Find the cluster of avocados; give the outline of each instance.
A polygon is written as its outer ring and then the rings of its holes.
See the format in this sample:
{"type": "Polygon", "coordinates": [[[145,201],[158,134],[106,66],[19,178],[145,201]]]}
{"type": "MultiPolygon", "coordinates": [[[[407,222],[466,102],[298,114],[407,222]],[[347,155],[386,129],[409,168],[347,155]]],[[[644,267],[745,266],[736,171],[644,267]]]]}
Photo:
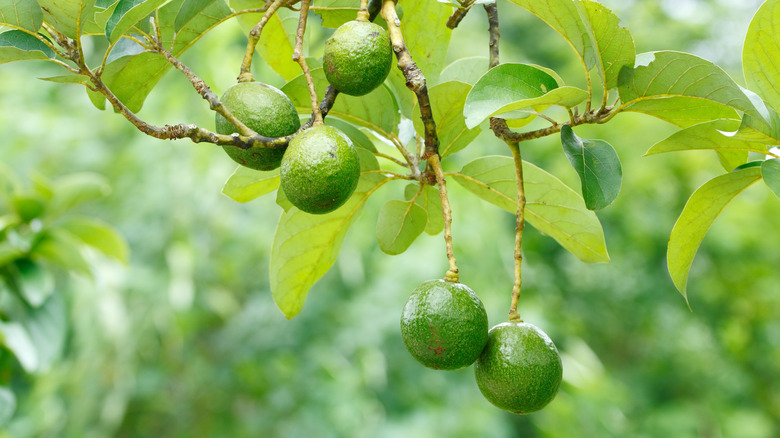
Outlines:
{"type": "MultiPolygon", "coordinates": [[[[360,163],[357,151],[348,136],[336,128],[320,124],[298,133],[285,148],[273,148],[255,147],[244,149],[234,146],[223,146],[226,153],[237,163],[253,169],[266,171],[280,168],[281,188],[289,201],[300,210],[313,214],[326,214],[345,204],[356,188],[360,175],[360,163]]],[[[392,65],[393,52],[388,34],[381,26],[367,21],[351,21],[341,25],[326,42],[323,62],[326,79],[339,93],[355,96],[365,95],[381,85],[388,75],[392,65]]],[[[298,114],[292,101],[279,89],[259,82],[237,82],[222,95],[221,102],[236,118],[258,134],[267,137],[282,137],[294,134],[301,128],[298,114]]],[[[216,114],[216,132],[227,135],[237,133],[238,129],[221,115],[216,114]]]]}

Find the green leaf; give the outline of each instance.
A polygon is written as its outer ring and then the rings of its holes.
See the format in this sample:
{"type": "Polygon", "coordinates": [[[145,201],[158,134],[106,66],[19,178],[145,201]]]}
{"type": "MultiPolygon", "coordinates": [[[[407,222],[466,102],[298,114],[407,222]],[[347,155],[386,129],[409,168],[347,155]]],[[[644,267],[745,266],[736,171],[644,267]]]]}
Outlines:
{"type": "MultiPolygon", "coordinates": [[[[422,192],[416,199],[416,203],[426,212],[427,220],[424,231],[430,235],[436,235],[442,232],[444,227],[444,221],[439,193],[437,188],[426,184],[422,192]]],[[[405,190],[405,198],[407,201],[411,200],[416,196],[420,189],[418,184],[409,184],[405,190]]]]}
{"type": "Polygon", "coordinates": [[[414,241],[426,228],[427,218],[426,211],[414,202],[409,201],[391,200],[386,203],[379,212],[376,228],[376,234],[380,249],[390,255],[397,255],[405,252],[414,241]]]}
{"type": "Polygon", "coordinates": [[[476,83],[482,75],[488,71],[489,61],[488,57],[464,57],[456,60],[444,68],[439,79],[440,83],[455,81],[463,82],[472,85],[476,83]]]}
{"type": "MultiPolygon", "coordinates": [[[[528,162],[524,162],[524,185],[526,197],[526,206],[525,215],[527,222],[543,233],[548,235],[581,260],[589,263],[608,262],[609,258],[601,225],[595,213],[587,209],[581,196],[554,176],[528,162]]],[[[475,160],[464,166],[460,173],[447,174],[458,183],[481,198],[515,215],[517,208],[517,192],[514,162],[511,157],[501,156],[487,156],[475,160]]]]}
{"type": "Polygon", "coordinates": [[[761,166],[761,174],[765,183],[775,194],[780,199],[780,159],[769,159],[764,161],[761,166]]]}
{"type": "MultiPolygon", "coordinates": [[[[289,33],[284,26],[284,21],[294,20],[297,24],[297,15],[283,9],[278,11],[269,19],[263,29],[256,47],[257,52],[270,67],[285,80],[290,81],[301,74],[300,66],[292,60],[294,49],[295,33],[289,33]]],[[[252,13],[239,16],[239,21],[246,33],[257,24],[264,13],[252,13]]],[[[253,0],[230,0],[231,7],[237,11],[258,8],[258,3],[253,0]]]]}
{"type": "Polygon", "coordinates": [[[737,120],[716,120],[691,126],[681,130],[652,146],[645,155],[652,155],[661,153],[694,150],[712,150],[734,154],[730,159],[725,160],[724,164],[725,170],[730,171],[747,161],[749,152],[765,153],[767,149],[765,145],[751,138],[742,135],[738,132],[741,122],[737,120]]]}
{"type": "MultiPolygon", "coordinates": [[[[383,85],[363,96],[351,96],[339,94],[333,107],[329,112],[329,116],[335,116],[344,121],[373,130],[386,137],[398,132],[398,126],[400,122],[400,115],[398,111],[398,106],[392,93],[387,86],[383,85]]],[[[284,85],[281,89],[292,101],[300,113],[306,114],[311,112],[311,100],[305,78],[301,75],[284,85]]],[[[318,68],[310,71],[319,97],[323,96],[328,84],[322,69],[318,68]]]]}
{"type": "Polygon", "coordinates": [[[311,9],[314,13],[322,18],[322,26],[328,28],[337,28],[348,21],[354,20],[359,9],[359,4],[352,0],[323,0],[311,5],[311,9]]]}
{"type": "MultiPolygon", "coordinates": [[[[705,112],[712,112],[712,103],[723,105],[746,113],[760,120],[765,120],[748,97],[726,72],[711,62],[690,54],[670,51],[660,51],[641,54],[637,58],[638,67],[634,69],[623,69],[620,76],[619,92],[626,111],[638,111],[634,106],[643,101],[650,99],[660,99],[658,110],[679,110],[679,101],[666,102],[669,97],[686,97],[700,100],[705,112]]],[[[687,100],[685,104],[689,108],[694,104],[687,100]]],[[[738,118],[735,114],[721,118],[738,118]]],[[[653,114],[644,108],[642,112],[653,114]]]]}
{"type": "Polygon", "coordinates": [[[64,345],[66,330],[65,308],[62,299],[59,294],[53,294],[43,306],[28,311],[21,319],[11,322],[0,322],[0,334],[5,345],[17,358],[22,366],[27,372],[34,373],[46,370],[60,355],[64,345]]]}
{"type": "Polygon", "coordinates": [[[216,0],[185,0],[182,5],[175,19],[174,26],[175,31],[178,32],[189,22],[193,19],[205,9],[212,4],[216,0]]]}
{"type": "Polygon", "coordinates": [[[26,30],[32,32],[37,32],[40,28],[43,21],[43,13],[41,8],[36,0],[0,0],[0,25],[26,30]]]}
{"type": "Polygon", "coordinates": [[[742,57],[744,74],[747,87],[755,91],[776,110],[780,110],[780,51],[776,50],[780,42],[780,2],[776,0],[770,0],[763,3],[754,16],[749,26],[744,44],[742,57]]]}
{"type": "Polygon", "coordinates": [[[736,196],[761,178],[761,167],[750,167],[719,176],[709,181],[696,190],[689,199],[675,225],[670,236],[667,251],[667,262],[669,271],[674,284],[687,301],[687,285],[688,275],[695,255],[705,235],[716,218],[723,210],[736,196]]]}
{"type": "Polygon", "coordinates": [[[0,33],[0,64],[19,60],[48,59],[54,59],[55,53],[49,47],[36,37],[20,30],[12,30],[0,33]]]}
{"type": "Polygon", "coordinates": [[[82,29],[89,20],[95,11],[95,0],[38,0],[38,3],[42,9],[44,14],[44,18],[47,23],[69,38],[76,39],[82,34],[82,29]]]}
{"type": "Polygon", "coordinates": [[[626,111],[643,113],[661,119],[679,127],[684,128],[718,119],[734,119],[739,117],[736,111],[726,105],[694,97],[678,96],[669,96],[635,101],[626,107],[626,111]]]}
{"type": "Polygon", "coordinates": [[[52,273],[37,263],[32,262],[26,259],[17,260],[16,264],[21,282],[19,286],[21,294],[29,305],[33,307],[39,307],[54,293],[55,283],[52,273]]]}
{"type": "Polygon", "coordinates": [[[162,77],[172,66],[162,55],[150,52],[144,52],[136,55],[124,56],[106,65],[103,76],[103,81],[122,102],[132,111],[136,113],[140,111],[146,98],[162,77]]]}
{"type": "Polygon", "coordinates": [[[42,215],[46,209],[46,202],[40,195],[33,193],[24,193],[13,196],[11,203],[15,212],[21,221],[25,223],[28,223],[42,215]]]}
{"type": "Polygon", "coordinates": [[[401,1],[404,15],[401,21],[401,28],[406,46],[415,62],[425,76],[426,80],[432,83],[436,83],[446,60],[452,30],[443,25],[452,13],[451,7],[432,1],[401,1]]]}
{"type": "Polygon", "coordinates": [[[283,213],[279,221],[272,246],[269,269],[272,295],[277,306],[288,319],[298,314],[302,309],[309,290],[329,269],[336,259],[347,231],[359,215],[365,202],[371,194],[390,179],[376,173],[362,174],[355,193],[347,203],[333,212],[323,215],[312,215],[301,211],[293,207],[283,213]]]}
{"type": "Polygon", "coordinates": [[[9,388],[2,386],[0,389],[0,428],[5,427],[12,417],[16,409],[17,404],[15,395],[9,388]]]}
{"type": "Polygon", "coordinates": [[[145,18],[166,2],[166,0],[119,0],[107,22],[105,32],[107,38],[112,42],[116,41],[140,21],[145,18]]]}
{"type": "Polygon", "coordinates": [[[82,242],[71,233],[63,229],[53,228],[49,228],[31,250],[31,257],[33,261],[45,260],[68,270],[91,277],[91,272],[88,264],[81,253],[82,242]]]}
{"type": "Polygon", "coordinates": [[[212,0],[202,9],[190,9],[186,15],[181,15],[181,12],[185,6],[184,4],[171,23],[175,9],[175,3],[170,3],[160,8],[161,22],[167,29],[167,33],[174,31],[173,43],[167,43],[171,45],[171,52],[179,56],[209,31],[225,20],[232,12],[224,0],[212,0]]]}
{"type": "Polygon", "coordinates": [[[52,217],[56,217],[77,207],[83,204],[104,198],[110,194],[111,188],[105,178],[98,174],[85,172],[66,175],[55,180],[52,184],[54,188],[54,195],[49,204],[47,214],[52,217]]]}
{"type": "Polygon", "coordinates": [[[280,183],[279,174],[279,169],[275,169],[271,171],[261,171],[252,169],[239,165],[234,172],[229,178],[222,189],[222,193],[237,202],[245,203],[272,192],[278,188],[280,183]]]}
{"type": "Polygon", "coordinates": [[[602,140],[580,139],[573,131],[570,126],[566,125],[561,129],[561,139],[564,152],[581,179],[583,198],[588,209],[593,210],[601,209],[612,203],[620,191],[622,180],[622,169],[618,155],[610,144],[602,140]]]}
{"type": "Polygon", "coordinates": [[[103,1],[99,0],[95,4],[95,12],[91,17],[87,16],[87,20],[82,29],[82,35],[105,35],[105,31],[106,25],[114,10],[118,4],[118,1],[112,0],[103,1]]]}
{"type": "MultiPolygon", "coordinates": [[[[466,97],[471,89],[470,85],[460,82],[447,82],[432,87],[428,91],[434,119],[436,123],[436,130],[439,141],[439,153],[443,157],[453,154],[465,148],[480,134],[481,129],[477,127],[470,129],[466,127],[463,114],[466,97]]],[[[413,120],[416,132],[424,132],[424,128],[420,113],[419,106],[415,105],[413,120]]]]}
{"type": "Polygon", "coordinates": [[[84,216],[71,216],[56,226],[65,230],[85,244],[94,248],[107,256],[115,259],[123,263],[128,263],[129,248],[125,240],[119,233],[119,232],[104,222],[96,219],[84,216]]]}
{"type": "Polygon", "coordinates": [[[560,105],[569,108],[575,106],[588,98],[588,93],[583,90],[568,86],[560,87],[554,77],[543,71],[531,65],[506,63],[493,68],[480,78],[471,90],[466,98],[463,113],[466,119],[466,127],[471,128],[477,126],[488,118],[494,116],[525,108],[541,106],[560,105]]]}
{"type": "Polygon", "coordinates": [[[621,70],[625,67],[633,68],[636,54],[634,42],[630,33],[626,28],[620,27],[620,19],[609,9],[595,1],[576,1],[576,5],[582,12],[583,19],[586,23],[586,29],[595,49],[596,62],[605,91],[614,88],[618,85],[618,78],[621,70]]]}
{"type": "Polygon", "coordinates": [[[377,152],[377,149],[368,136],[355,126],[338,118],[329,115],[324,121],[326,125],[335,127],[339,129],[347,135],[357,147],[359,147],[371,152],[377,152]]]}
{"type": "Polygon", "coordinates": [[[57,83],[68,84],[79,84],[86,85],[90,84],[90,80],[87,76],[75,74],[69,74],[65,75],[61,75],[55,76],[50,77],[38,78],[40,80],[57,83]]]}

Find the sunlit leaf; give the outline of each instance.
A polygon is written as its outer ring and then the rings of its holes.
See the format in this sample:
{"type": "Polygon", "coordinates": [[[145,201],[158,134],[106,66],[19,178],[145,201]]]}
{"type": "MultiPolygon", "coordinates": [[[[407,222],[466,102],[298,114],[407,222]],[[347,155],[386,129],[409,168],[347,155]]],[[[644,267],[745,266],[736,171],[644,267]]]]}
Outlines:
{"type": "Polygon", "coordinates": [[[661,119],[679,127],[684,128],[717,119],[735,119],[739,117],[737,111],[723,104],[695,97],[679,96],[667,96],[634,101],[627,107],[627,111],[643,113],[661,119]]]}
{"type": "MultiPolygon", "coordinates": [[[[598,218],[593,211],[587,209],[581,196],[554,176],[528,162],[523,162],[526,203],[525,215],[527,222],[543,233],[548,235],[585,263],[609,262],[603,230],[598,218]]],[[[517,192],[514,162],[511,157],[501,156],[486,156],[470,162],[458,173],[447,174],[453,179],[467,189],[481,198],[513,214],[517,212],[517,192]]]]}
{"type": "MultiPolygon", "coordinates": [[[[301,71],[300,67],[292,58],[294,50],[295,34],[287,31],[283,24],[283,20],[293,20],[297,23],[297,13],[293,14],[282,9],[273,15],[263,28],[256,50],[265,62],[278,74],[288,81],[300,75],[301,71]]],[[[243,14],[239,17],[239,21],[247,32],[259,22],[264,13],[252,13],[250,14],[243,14]]],[[[231,7],[236,10],[257,9],[259,4],[253,0],[230,0],[231,7]]]]}
{"type": "Polygon", "coordinates": [[[55,53],[47,45],[35,37],[23,31],[17,30],[12,30],[0,33],[0,64],[20,60],[46,59],[55,58],[55,53]]]}
{"type": "Polygon", "coordinates": [[[377,240],[381,251],[391,255],[397,255],[403,253],[425,229],[427,221],[427,215],[424,209],[414,202],[395,200],[390,200],[380,210],[376,227],[377,240]]]}
{"type": "Polygon", "coordinates": [[[687,299],[687,287],[688,275],[695,255],[705,235],[714,221],[728,204],[740,193],[761,178],[761,167],[750,167],[719,176],[709,181],[696,190],[689,199],[675,225],[670,236],[667,251],[667,264],[673,282],[682,295],[687,299]]]}
{"type": "Polygon", "coordinates": [[[627,29],[620,26],[620,19],[609,9],[595,1],[578,1],[574,3],[581,10],[589,36],[595,49],[594,53],[597,59],[596,63],[605,89],[611,89],[617,86],[619,73],[623,67],[633,67],[635,60],[635,48],[633,38],[627,29]]]}
{"type": "Polygon", "coordinates": [[[75,39],[79,37],[84,26],[95,11],[95,0],[38,0],[38,3],[42,9],[44,14],[44,18],[47,23],[69,38],[75,39]]]}
{"type": "MultiPolygon", "coordinates": [[[[477,127],[470,129],[466,127],[463,112],[466,97],[471,89],[470,85],[460,82],[447,82],[431,87],[428,91],[434,119],[436,123],[436,130],[439,141],[439,154],[443,157],[456,153],[470,144],[480,133],[481,129],[477,127]]],[[[416,104],[413,119],[416,132],[425,132],[419,108],[416,104]]]]}
{"type": "Polygon", "coordinates": [[[272,192],[280,186],[279,169],[268,171],[261,171],[252,169],[239,165],[234,172],[229,178],[222,189],[222,193],[237,202],[245,203],[272,192]]]}
{"type": "Polygon", "coordinates": [[[489,117],[503,114],[520,109],[538,106],[560,105],[566,107],[573,107],[587,99],[588,93],[583,90],[566,86],[560,87],[555,78],[543,71],[531,65],[506,63],[493,68],[483,75],[470,91],[466,99],[463,113],[466,119],[466,127],[471,128],[477,126],[489,117]]]}
{"type": "Polygon", "coordinates": [[[311,9],[314,13],[322,18],[322,26],[329,28],[336,28],[348,21],[354,20],[359,9],[359,4],[352,0],[325,0],[316,2],[312,5],[311,9]]]}
{"type": "Polygon", "coordinates": [[[27,30],[33,32],[37,32],[40,28],[43,21],[43,13],[41,8],[36,0],[0,0],[0,25],[27,30]]]}
{"type": "Polygon", "coordinates": [[[766,184],[775,194],[780,199],[780,159],[774,158],[776,159],[770,159],[763,162],[761,168],[761,172],[763,179],[766,184]]]}
{"type": "Polygon", "coordinates": [[[433,1],[408,1],[402,0],[400,3],[403,8],[403,18],[400,23],[406,46],[415,62],[425,76],[427,80],[436,83],[446,60],[452,30],[443,25],[452,12],[451,8],[433,1]]]}
{"type": "Polygon", "coordinates": [[[780,52],[778,48],[780,44],[780,3],[776,0],[770,0],[763,3],[754,16],[749,26],[744,44],[742,57],[744,74],[747,87],[756,92],[776,110],[780,110],[780,52]]]}
{"type": "Polygon", "coordinates": [[[129,249],[125,240],[119,232],[106,223],[96,219],[84,216],[70,216],[65,220],[58,224],[57,227],[64,229],[77,238],[83,243],[96,249],[105,255],[124,263],[128,263],[129,249]]]}
{"type": "Polygon", "coordinates": [[[580,178],[583,196],[587,208],[591,210],[601,209],[612,203],[620,191],[622,180],[622,167],[617,153],[610,144],[602,140],[580,139],[567,124],[561,129],[561,139],[564,152],[580,178]]]}

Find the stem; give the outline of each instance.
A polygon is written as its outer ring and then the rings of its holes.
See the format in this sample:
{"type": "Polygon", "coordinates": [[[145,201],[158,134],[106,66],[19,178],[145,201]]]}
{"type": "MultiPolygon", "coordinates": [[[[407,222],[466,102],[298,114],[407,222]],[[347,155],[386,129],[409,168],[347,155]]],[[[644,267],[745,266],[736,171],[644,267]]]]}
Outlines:
{"type": "Polygon", "coordinates": [[[310,95],[313,119],[313,125],[319,125],[323,124],[323,117],[319,105],[319,101],[311,75],[307,64],[305,58],[302,54],[303,48],[303,39],[305,32],[309,7],[312,0],[303,0],[299,15],[299,23],[296,35],[296,42],[293,56],[293,60],[299,64],[302,70],[308,86],[310,95]]]}
{"type": "Polygon", "coordinates": [[[450,29],[455,29],[465,17],[475,2],[471,1],[464,4],[462,3],[460,7],[455,10],[451,16],[447,19],[446,26],[450,29]]]}
{"type": "Polygon", "coordinates": [[[523,257],[521,250],[523,233],[525,224],[525,210],[526,200],[524,186],[522,158],[518,142],[507,142],[513,156],[515,165],[517,188],[517,201],[516,224],[514,259],[514,284],[512,292],[509,314],[509,320],[513,322],[523,322],[516,310],[521,292],[522,278],[521,266],[523,257]]]}
{"type": "Polygon", "coordinates": [[[499,65],[499,41],[500,37],[497,4],[495,3],[484,4],[484,8],[487,14],[490,39],[489,37],[489,69],[499,65]]]}
{"type": "Polygon", "coordinates": [[[570,114],[570,120],[564,123],[557,123],[551,126],[533,131],[529,131],[520,133],[514,132],[509,129],[504,119],[496,117],[490,118],[490,126],[495,136],[507,142],[520,142],[545,137],[560,132],[563,125],[568,125],[573,127],[584,124],[598,124],[605,123],[622,110],[622,107],[615,108],[609,107],[608,108],[590,111],[580,115],[575,112],[570,114]]]}
{"type": "Polygon", "coordinates": [[[368,0],[361,0],[360,3],[360,8],[356,18],[356,21],[363,22],[369,21],[370,17],[370,14],[368,8],[368,0]]]}
{"type": "Polygon", "coordinates": [[[441,164],[439,155],[435,154],[428,159],[428,163],[433,169],[438,187],[444,220],[444,236],[448,261],[449,261],[449,269],[445,276],[445,280],[451,282],[458,282],[459,279],[457,266],[453,248],[451,227],[452,219],[452,214],[450,205],[448,200],[445,176],[441,164]]]}
{"type": "Polygon", "coordinates": [[[285,0],[274,0],[268,7],[266,11],[256,26],[248,33],[248,43],[244,58],[242,62],[238,78],[238,82],[245,82],[252,81],[251,67],[253,56],[263,28],[271,17],[283,4],[285,0]]]}

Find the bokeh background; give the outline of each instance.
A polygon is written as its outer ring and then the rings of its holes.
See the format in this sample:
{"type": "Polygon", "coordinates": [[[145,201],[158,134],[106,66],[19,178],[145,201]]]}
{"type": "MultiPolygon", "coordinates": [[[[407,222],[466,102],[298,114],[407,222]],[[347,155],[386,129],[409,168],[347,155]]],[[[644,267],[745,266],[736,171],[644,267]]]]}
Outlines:
{"type": "MultiPolygon", "coordinates": [[[[118,227],[133,251],[128,266],[91,255],[95,279],[72,276],[57,286],[68,305],[69,330],[63,356],[44,372],[27,375],[4,350],[2,380],[18,394],[18,409],[0,436],[21,437],[707,437],[780,437],[780,259],[779,200],[759,183],[740,196],[714,224],[694,262],[689,284],[690,310],[667,276],[665,253],[668,235],[688,196],[702,183],[723,172],[715,155],[704,152],[642,157],[647,148],[674,131],[670,125],[641,115],[621,115],[606,126],[577,128],[579,136],[605,139],[615,146],[623,162],[624,184],[616,203],[597,214],[603,222],[612,263],[587,266],[531,228],[526,232],[522,316],[551,335],[564,359],[564,382],[557,398],[543,411],[526,417],[505,413],[482,399],[470,369],[442,373],[421,367],[404,351],[397,324],[408,293],[420,282],[441,276],[447,268],[442,237],[422,235],[405,254],[393,257],[380,253],[375,240],[376,213],[385,200],[402,196],[402,184],[385,186],[371,201],[347,237],[336,265],[311,290],[303,313],[288,322],[274,305],[268,287],[268,255],[280,209],[270,196],[239,205],[219,192],[236,166],[216,147],[146,138],[113,111],[97,112],[79,86],[51,84],[34,78],[60,73],[46,64],[29,62],[0,65],[0,159],[25,177],[37,172],[50,178],[84,170],[107,176],[113,189],[110,197],[81,209],[118,227]]],[[[668,49],[692,52],[718,63],[741,84],[741,44],[759,0],[604,0],[632,31],[639,51],[668,49]]],[[[512,283],[513,216],[483,202],[455,184],[450,184],[455,248],[462,280],[480,294],[492,324],[505,320],[512,283]]],[[[571,84],[579,82],[578,66],[565,42],[529,13],[500,0],[502,61],[531,62],[557,69],[571,84]]],[[[219,93],[232,84],[246,43],[237,24],[224,25],[199,42],[183,59],[219,93]]],[[[154,123],[194,122],[210,128],[214,115],[176,72],[168,74],[139,114],[154,123]]],[[[476,8],[453,34],[449,58],[487,55],[487,26],[483,11],[476,8]]],[[[579,185],[555,137],[523,144],[525,158],[549,170],[575,188],[579,185]]],[[[452,170],[482,154],[509,154],[502,142],[485,134],[445,165],[452,170]]],[[[281,86],[281,79],[262,67],[258,73],[262,81],[281,86]]],[[[312,50],[316,55],[326,34],[312,30],[312,50]]]]}

